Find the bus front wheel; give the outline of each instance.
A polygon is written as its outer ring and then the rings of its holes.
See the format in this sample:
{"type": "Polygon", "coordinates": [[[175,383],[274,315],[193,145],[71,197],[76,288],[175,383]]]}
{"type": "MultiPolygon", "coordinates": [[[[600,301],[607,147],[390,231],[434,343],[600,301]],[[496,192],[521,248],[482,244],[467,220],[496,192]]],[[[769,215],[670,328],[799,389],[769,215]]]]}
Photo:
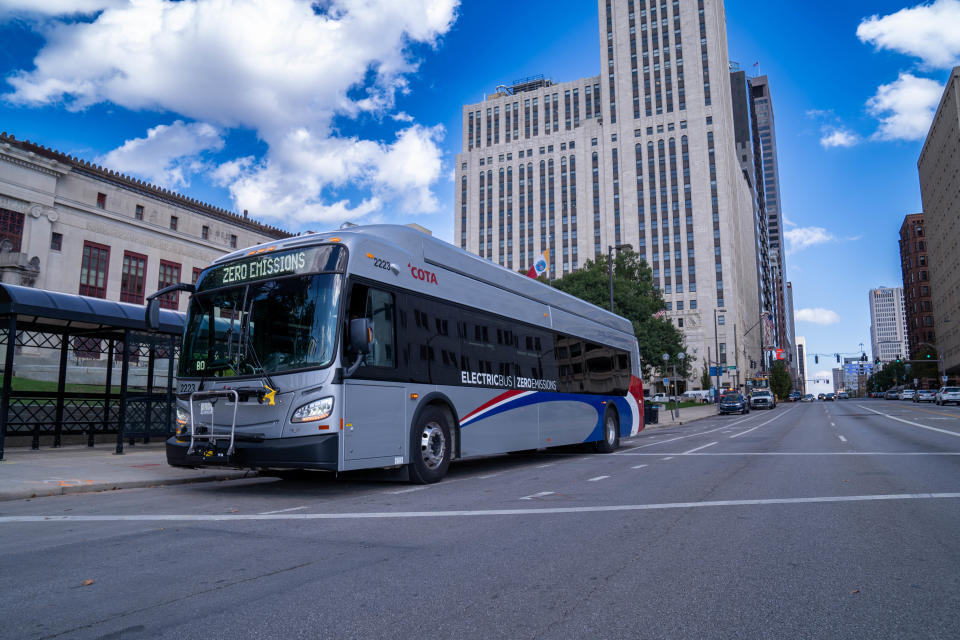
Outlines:
{"type": "Polygon", "coordinates": [[[604,417],[604,427],[603,440],[594,443],[595,451],[599,453],[610,453],[616,450],[619,446],[619,420],[616,410],[607,407],[604,417]]]}
{"type": "Polygon", "coordinates": [[[448,415],[441,408],[430,406],[423,411],[411,432],[411,444],[410,480],[417,484],[428,484],[437,482],[446,475],[452,455],[452,443],[448,415]]]}

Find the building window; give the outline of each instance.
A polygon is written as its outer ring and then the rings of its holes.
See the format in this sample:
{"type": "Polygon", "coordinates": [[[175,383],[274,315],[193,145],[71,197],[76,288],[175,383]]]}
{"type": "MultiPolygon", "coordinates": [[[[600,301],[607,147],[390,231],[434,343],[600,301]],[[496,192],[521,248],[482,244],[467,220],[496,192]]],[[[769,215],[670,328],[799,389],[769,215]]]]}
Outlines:
{"type": "Polygon", "coordinates": [[[12,243],[11,252],[19,253],[21,249],[21,244],[25,215],[22,213],[0,208],[0,240],[7,239],[12,243]]]}
{"type": "Polygon", "coordinates": [[[202,269],[197,267],[192,268],[192,284],[195,284],[194,285],[198,282],[202,269]]]}
{"type": "Polygon", "coordinates": [[[51,235],[50,250],[60,251],[62,248],[62,233],[53,232],[51,235]]]}
{"type": "Polygon", "coordinates": [[[203,225],[201,235],[202,239],[206,240],[209,239],[209,227],[205,225],[203,225]]]}
{"type": "Polygon", "coordinates": [[[144,205],[135,205],[135,219],[142,221],[144,218],[144,205]]]}
{"type": "Polygon", "coordinates": [[[120,298],[121,302],[127,302],[137,304],[143,304],[144,300],[147,256],[125,250],[123,259],[120,298]]]}
{"type": "Polygon", "coordinates": [[[178,228],[178,217],[176,216],[171,216],[170,221],[170,229],[173,230],[177,230],[178,228]]]}
{"type": "Polygon", "coordinates": [[[237,248],[237,236],[232,234],[231,233],[230,240],[230,247],[233,248],[237,248]]]}
{"type": "Polygon", "coordinates": [[[97,193],[97,208],[101,209],[105,209],[106,201],[106,193],[97,193]]]}
{"type": "Polygon", "coordinates": [[[109,255],[110,247],[86,241],[85,240],[82,256],[79,291],[80,295],[102,298],[106,298],[106,291],[108,272],[109,255]]]}
{"type": "MultiPolygon", "coordinates": [[[[177,263],[161,260],[160,265],[158,285],[158,290],[177,283],[180,281],[181,265],[177,263]]],[[[177,310],[179,305],[179,292],[175,292],[162,296],[159,300],[161,308],[177,310]]]]}

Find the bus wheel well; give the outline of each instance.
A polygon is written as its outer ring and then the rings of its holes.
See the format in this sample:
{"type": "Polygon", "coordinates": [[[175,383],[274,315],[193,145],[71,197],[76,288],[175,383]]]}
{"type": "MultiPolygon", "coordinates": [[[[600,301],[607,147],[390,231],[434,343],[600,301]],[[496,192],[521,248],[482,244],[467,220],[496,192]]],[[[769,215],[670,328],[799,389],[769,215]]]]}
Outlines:
{"type": "Polygon", "coordinates": [[[603,432],[603,439],[594,443],[594,450],[599,453],[610,453],[614,451],[619,447],[620,437],[619,433],[621,416],[615,405],[608,403],[605,408],[602,418],[603,432]],[[609,418],[613,419],[611,424],[609,418]]]}
{"type": "Polygon", "coordinates": [[[460,436],[459,419],[449,400],[444,396],[438,394],[435,396],[429,397],[422,407],[435,407],[441,410],[446,414],[449,421],[450,431],[450,436],[453,441],[451,449],[452,459],[460,458],[460,436]]]}

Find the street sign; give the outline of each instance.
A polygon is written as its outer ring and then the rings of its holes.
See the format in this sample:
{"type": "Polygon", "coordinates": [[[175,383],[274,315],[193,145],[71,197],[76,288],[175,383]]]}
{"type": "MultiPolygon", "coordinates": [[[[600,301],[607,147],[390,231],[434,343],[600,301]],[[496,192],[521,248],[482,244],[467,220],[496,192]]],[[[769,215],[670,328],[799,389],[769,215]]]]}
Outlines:
{"type": "Polygon", "coordinates": [[[918,382],[918,378],[914,378],[913,381],[914,386],[917,386],[919,381],[918,382]]]}
{"type": "Polygon", "coordinates": [[[948,380],[948,376],[945,375],[941,377],[941,381],[944,383],[946,383],[948,380]]]}
{"type": "Polygon", "coordinates": [[[737,370],[737,367],[732,365],[727,367],[727,370],[732,372],[737,370]]]}
{"type": "Polygon", "coordinates": [[[713,377],[719,375],[722,373],[718,370],[721,368],[714,366],[709,367],[710,372],[710,376],[713,377]]]}
{"type": "Polygon", "coordinates": [[[670,382],[669,378],[664,378],[663,380],[664,384],[669,384],[670,382]]]}

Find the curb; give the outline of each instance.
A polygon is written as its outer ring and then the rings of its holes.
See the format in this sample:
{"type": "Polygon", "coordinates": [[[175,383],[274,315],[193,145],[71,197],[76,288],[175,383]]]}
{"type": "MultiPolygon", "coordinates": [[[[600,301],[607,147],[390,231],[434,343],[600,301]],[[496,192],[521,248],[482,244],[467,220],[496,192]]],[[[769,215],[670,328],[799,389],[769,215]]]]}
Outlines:
{"type": "Polygon", "coordinates": [[[159,479],[149,480],[135,480],[115,482],[104,482],[92,484],[86,484],[8,491],[0,491],[0,502],[27,499],[76,494],[102,492],[135,488],[146,488],[240,479],[251,477],[251,471],[238,471],[193,477],[159,479]]]}

